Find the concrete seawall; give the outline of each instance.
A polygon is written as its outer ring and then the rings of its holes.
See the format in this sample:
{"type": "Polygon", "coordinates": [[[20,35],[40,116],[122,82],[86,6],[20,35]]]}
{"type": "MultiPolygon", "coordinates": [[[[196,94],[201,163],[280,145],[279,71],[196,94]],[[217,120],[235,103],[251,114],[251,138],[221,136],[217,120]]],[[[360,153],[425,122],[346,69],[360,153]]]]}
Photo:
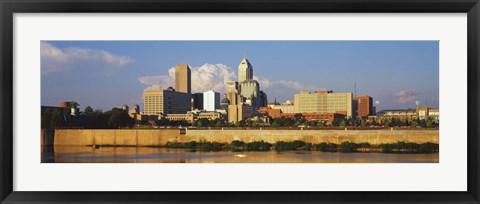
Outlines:
{"type": "Polygon", "coordinates": [[[344,142],[364,143],[365,142],[373,145],[380,144],[395,143],[399,141],[418,143],[422,143],[429,142],[439,144],[439,130],[334,130],[186,130],[185,134],[180,134],[179,129],[150,129],[146,130],[138,129],[114,130],[90,129],[57,129],[54,135],[54,145],[127,145],[140,146],[163,145],[169,142],[210,141],[215,142],[228,143],[234,140],[240,140],[245,142],[262,141],[273,143],[280,141],[290,141],[299,140],[314,143],[328,142],[338,144],[344,142]]]}

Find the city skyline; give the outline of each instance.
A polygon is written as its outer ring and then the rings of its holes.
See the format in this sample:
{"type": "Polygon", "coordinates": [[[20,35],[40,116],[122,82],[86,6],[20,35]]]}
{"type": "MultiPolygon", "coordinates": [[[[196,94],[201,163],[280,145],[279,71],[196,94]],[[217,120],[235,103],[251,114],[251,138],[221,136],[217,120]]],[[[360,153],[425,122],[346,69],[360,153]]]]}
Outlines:
{"type": "Polygon", "coordinates": [[[142,104],[143,89],[175,87],[173,67],[178,64],[188,64],[192,69],[192,93],[202,92],[212,89],[225,94],[226,81],[234,81],[238,79],[237,68],[243,58],[245,49],[254,70],[253,75],[268,96],[269,102],[278,101],[293,100],[293,95],[301,91],[310,91],[330,89],[336,92],[355,92],[355,83],[357,88],[357,95],[369,94],[376,101],[381,101],[376,110],[410,108],[415,107],[415,101],[421,101],[423,106],[438,107],[439,96],[438,41],[215,41],[47,41],[41,42],[41,77],[42,105],[56,106],[60,101],[69,100],[77,101],[83,108],[89,105],[96,109],[105,110],[125,104],[142,104]]]}

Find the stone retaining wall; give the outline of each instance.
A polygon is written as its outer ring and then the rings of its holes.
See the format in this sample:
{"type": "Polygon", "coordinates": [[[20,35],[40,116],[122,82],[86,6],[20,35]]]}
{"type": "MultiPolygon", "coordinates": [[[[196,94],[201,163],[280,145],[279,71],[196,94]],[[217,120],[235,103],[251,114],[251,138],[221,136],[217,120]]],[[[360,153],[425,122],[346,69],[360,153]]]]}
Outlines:
{"type": "Polygon", "coordinates": [[[202,130],[192,129],[186,130],[186,134],[180,134],[179,129],[149,129],[145,130],[139,129],[113,130],[91,129],[56,129],[54,136],[54,145],[122,145],[145,146],[154,146],[163,145],[168,142],[180,142],[199,141],[224,142],[228,143],[234,140],[240,140],[245,142],[262,141],[273,143],[280,141],[290,141],[299,140],[314,143],[329,142],[338,144],[344,142],[379,144],[384,143],[395,143],[399,141],[418,143],[430,142],[439,144],[439,130],[202,130]]]}

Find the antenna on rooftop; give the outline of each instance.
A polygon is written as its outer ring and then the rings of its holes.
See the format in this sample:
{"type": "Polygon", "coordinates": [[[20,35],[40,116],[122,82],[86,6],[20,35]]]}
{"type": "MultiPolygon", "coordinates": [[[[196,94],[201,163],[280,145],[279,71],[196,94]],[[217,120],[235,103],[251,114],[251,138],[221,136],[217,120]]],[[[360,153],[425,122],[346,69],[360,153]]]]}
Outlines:
{"type": "Polygon", "coordinates": [[[357,89],[356,78],[355,76],[354,89],[354,97],[357,97],[357,89]]]}
{"type": "Polygon", "coordinates": [[[408,107],[408,102],[410,93],[407,91],[406,90],[405,97],[405,105],[407,109],[408,107]]]}
{"type": "Polygon", "coordinates": [[[244,50],[244,59],[248,58],[247,57],[247,52],[245,48],[244,50]]]}

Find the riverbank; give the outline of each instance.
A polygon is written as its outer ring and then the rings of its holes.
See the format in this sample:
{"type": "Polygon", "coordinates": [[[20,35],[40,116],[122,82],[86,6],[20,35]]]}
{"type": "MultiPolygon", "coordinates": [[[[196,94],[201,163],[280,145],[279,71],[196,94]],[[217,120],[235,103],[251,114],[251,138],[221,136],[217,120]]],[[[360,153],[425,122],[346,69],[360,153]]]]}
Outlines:
{"type": "MultiPolygon", "coordinates": [[[[223,143],[202,141],[200,142],[193,141],[189,142],[169,142],[162,146],[144,146],[146,147],[157,148],[186,149],[192,151],[202,151],[206,152],[215,151],[243,152],[254,151],[268,151],[272,150],[281,151],[310,151],[333,152],[342,152],[347,153],[360,152],[369,153],[373,152],[378,153],[408,153],[412,154],[425,153],[439,153],[439,144],[427,143],[418,144],[414,143],[400,142],[389,144],[372,145],[368,143],[360,143],[360,144],[348,142],[344,142],[340,144],[328,143],[322,143],[316,144],[300,141],[286,142],[280,141],[273,144],[262,141],[248,142],[248,143],[241,141],[233,141],[230,143],[223,143]]],[[[136,147],[134,146],[89,145],[88,146],[97,148],[112,147],[136,147]]]]}
{"type": "Polygon", "coordinates": [[[53,141],[53,144],[44,144],[59,146],[66,145],[73,146],[77,145],[81,146],[94,145],[129,146],[163,146],[170,142],[189,142],[193,141],[198,142],[205,141],[223,143],[231,143],[232,141],[253,142],[263,141],[272,144],[282,141],[284,142],[301,141],[314,144],[327,143],[340,144],[346,142],[361,144],[362,143],[368,143],[372,145],[389,144],[393,144],[400,141],[414,144],[430,143],[439,144],[439,130],[425,130],[421,129],[415,130],[200,130],[158,129],[150,130],[136,129],[57,129],[50,135],[42,133],[42,141],[53,141]],[[54,137],[50,139],[44,139],[43,137],[54,137]]]}

